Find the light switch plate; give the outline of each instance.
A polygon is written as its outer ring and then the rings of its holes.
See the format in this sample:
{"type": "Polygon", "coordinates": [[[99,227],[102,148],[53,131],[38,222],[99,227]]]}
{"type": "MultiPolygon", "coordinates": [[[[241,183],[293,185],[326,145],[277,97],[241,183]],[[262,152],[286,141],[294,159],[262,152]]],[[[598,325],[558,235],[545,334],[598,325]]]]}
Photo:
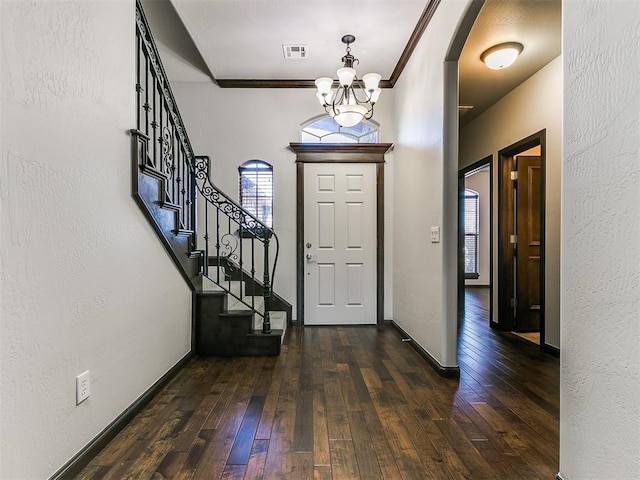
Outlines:
{"type": "Polygon", "coordinates": [[[431,227],[431,242],[434,243],[439,243],[440,241],[440,227],[438,226],[434,226],[436,227],[431,227]]]}

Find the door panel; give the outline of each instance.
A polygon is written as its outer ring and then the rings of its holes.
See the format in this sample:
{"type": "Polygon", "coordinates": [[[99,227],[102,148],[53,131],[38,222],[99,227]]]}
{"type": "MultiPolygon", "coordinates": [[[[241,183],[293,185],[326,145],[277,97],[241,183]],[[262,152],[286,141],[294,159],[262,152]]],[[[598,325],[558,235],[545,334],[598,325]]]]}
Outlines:
{"type": "Polygon", "coordinates": [[[364,264],[346,264],[347,280],[347,305],[356,306],[363,306],[364,288],[364,277],[363,273],[364,269],[364,264]]]}
{"type": "Polygon", "coordinates": [[[515,188],[510,174],[514,170],[515,160],[511,156],[502,158],[499,169],[500,180],[499,185],[499,211],[500,233],[498,240],[499,269],[498,276],[499,316],[501,330],[513,330],[515,318],[515,308],[513,302],[516,296],[515,287],[515,265],[514,246],[511,239],[516,230],[515,221],[515,188]]]}
{"type": "Polygon", "coordinates": [[[317,235],[318,241],[317,239],[318,248],[325,249],[333,249],[335,246],[335,234],[334,230],[335,224],[335,203],[319,202],[317,204],[317,222],[316,229],[318,233],[317,235]]]}
{"type": "Polygon", "coordinates": [[[376,324],[376,245],[376,164],[306,164],[304,176],[305,208],[304,216],[305,298],[304,318],[305,324],[313,325],[332,324],[376,324]]]}
{"type": "Polygon", "coordinates": [[[516,290],[517,299],[516,320],[516,330],[521,332],[534,331],[540,331],[541,297],[541,271],[540,267],[541,245],[541,210],[542,206],[541,197],[541,164],[539,156],[517,156],[518,181],[517,188],[517,234],[518,238],[516,254],[517,281],[516,290]]]}
{"type": "Polygon", "coordinates": [[[317,304],[321,306],[335,306],[335,264],[323,264],[317,263],[318,283],[317,287],[318,291],[318,297],[317,304]]]}

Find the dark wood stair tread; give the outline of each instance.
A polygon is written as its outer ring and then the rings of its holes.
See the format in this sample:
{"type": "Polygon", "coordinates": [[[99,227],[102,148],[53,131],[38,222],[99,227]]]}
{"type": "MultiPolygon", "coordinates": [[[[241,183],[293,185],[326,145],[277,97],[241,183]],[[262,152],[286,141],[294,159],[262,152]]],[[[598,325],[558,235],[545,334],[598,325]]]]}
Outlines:
{"type": "Polygon", "coordinates": [[[180,205],[173,203],[165,201],[158,201],[159,205],[166,210],[179,211],[183,208],[180,205]]]}
{"type": "Polygon", "coordinates": [[[224,311],[220,313],[219,314],[220,317],[238,317],[249,316],[253,317],[254,313],[250,310],[232,310],[228,311],[224,311]]]}
{"type": "Polygon", "coordinates": [[[271,332],[266,334],[262,333],[262,330],[255,330],[252,332],[247,334],[247,337],[281,337],[285,331],[281,329],[272,329],[271,332]]]}

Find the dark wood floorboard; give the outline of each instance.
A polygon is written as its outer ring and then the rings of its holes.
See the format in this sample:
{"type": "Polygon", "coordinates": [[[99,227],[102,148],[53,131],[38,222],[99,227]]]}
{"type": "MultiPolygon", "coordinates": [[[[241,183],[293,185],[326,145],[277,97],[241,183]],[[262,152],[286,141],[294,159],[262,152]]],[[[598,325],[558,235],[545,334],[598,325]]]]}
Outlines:
{"type": "Polygon", "coordinates": [[[445,479],[510,480],[552,479],[558,470],[559,432],[559,360],[540,351],[538,347],[509,334],[490,330],[488,323],[488,289],[469,289],[466,293],[466,312],[460,323],[458,351],[461,379],[441,379],[391,327],[310,327],[289,329],[280,357],[261,358],[198,358],[190,362],[133,421],[84,469],[78,479],[266,480],[273,479],[332,480],[351,479],[374,480],[445,479]]]}

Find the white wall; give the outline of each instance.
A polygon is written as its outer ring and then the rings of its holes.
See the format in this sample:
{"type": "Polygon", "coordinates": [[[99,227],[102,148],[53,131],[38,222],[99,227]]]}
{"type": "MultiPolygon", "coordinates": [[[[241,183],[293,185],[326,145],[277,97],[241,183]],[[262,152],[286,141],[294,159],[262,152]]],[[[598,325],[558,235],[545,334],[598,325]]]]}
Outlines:
{"type": "Polygon", "coordinates": [[[1,280],[0,331],[0,479],[40,479],[50,477],[190,350],[191,293],[131,196],[131,140],[126,130],[135,127],[134,78],[134,1],[85,2],[80,0],[60,2],[38,1],[2,1],[1,8],[2,62],[0,177],[0,270],[1,280]],[[75,376],[90,369],[91,397],[79,406],[75,406],[75,376]]]}
{"type": "Polygon", "coordinates": [[[562,189],[562,279],[560,473],[565,480],[594,480],[606,478],[637,480],[640,474],[640,118],[640,3],[634,0],[618,1],[583,0],[563,2],[564,96],[564,149],[562,189]]]}
{"type": "MultiPolygon", "coordinates": [[[[294,306],[292,316],[296,316],[296,155],[288,147],[290,142],[300,142],[300,125],[307,120],[324,112],[318,102],[313,89],[222,89],[210,82],[174,82],[172,88],[191,141],[196,153],[210,156],[213,182],[234,199],[238,200],[238,166],[250,159],[261,159],[274,166],[274,228],[281,241],[281,250],[274,290],[294,306]]],[[[374,118],[381,126],[380,142],[393,143],[393,98],[391,90],[384,90],[376,107],[374,118]]],[[[385,235],[385,318],[391,317],[392,283],[392,235],[385,235]]],[[[386,158],[385,175],[385,223],[386,231],[390,232],[392,208],[391,181],[393,177],[393,154],[388,154],[386,158]]]]}
{"type": "Polygon", "coordinates": [[[491,200],[490,191],[490,172],[487,168],[465,178],[465,188],[473,190],[479,194],[479,243],[478,247],[479,263],[478,267],[479,279],[465,279],[465,285],[489,286],[490,282],[490,228],[491,230],[490,215],[491,200]]]}
{"type": "MultiPolygon", "coordinates": [[[[457,0],[441,3],[394,89],[396,112],[396,146],[394,152],[394,198],[393,223],[394,241],[394,309],[393,318],[419,345],[444,366],[455,364],[455,352],[448,352],[447,318],[444,314],[444,294],[443,243],[451,240],[443,232],[442,243],[429,243],[431,226],[444,226],[443,198],[446,193],[443,189],[444,129],[443,113],[445,100],[445,57],[458,23],[468,2],[457,0]]],[[[457,192],[457,183],[451,187],[457,192]]],[[[447,307],[455,309],[455,304],[447,307]]]]}
{"type": "MultiPolygon", "coordinates": [[[[497,185],[498,167],[498,151],[546,128],[546,168],[545,183],[546,194],[545,241],[545,343],[555,347],[560,347],[560,189],[562,146],[562,56],[559,56],[469,124],[463,127],[460,132],[459,168],[463,168],[490,155],[494,155],[494,185],[497,185]]],[[[497,281],[497,221],[494,222],[494,281],[497,281]]],[[[497,303],[498,288],[495,288],[493,302],[494,322],[499,311],[497,303]]],[[[497,216],[497,200],[498,192],[496,187],[494,191],[494,212],[497,216]]]]}

